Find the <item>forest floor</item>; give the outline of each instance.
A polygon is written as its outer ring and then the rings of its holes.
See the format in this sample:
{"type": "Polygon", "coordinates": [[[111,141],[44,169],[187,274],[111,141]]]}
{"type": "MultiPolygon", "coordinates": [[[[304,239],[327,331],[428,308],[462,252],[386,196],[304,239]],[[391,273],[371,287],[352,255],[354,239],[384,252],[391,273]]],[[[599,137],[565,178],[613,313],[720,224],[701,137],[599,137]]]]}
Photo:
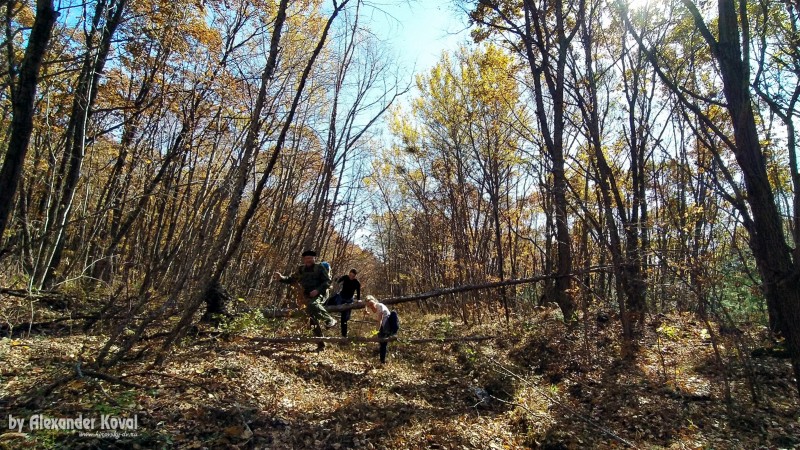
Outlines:
{"type": "MultiPolygon", "coordinates": [[[[315,344],[268,344],[251,341],[252,336],[305,335],[301,319],[220,337],[186,338],[163,367],[152,369],[143,362],[127,362],[107,374],[75,376],[77,361],[85,349],[98,349],[104,337],[62,333],[0,340],[0,410],[5,424],[0,429],[0,448],[148,448],[401,449],[632,448],[653,449],[775,449],[800,447],[800,410],[788,359],[749,356],[755,348],[769,346],[762,326],[720,332],[687,315],[649,316],[633,358],[620,359],[618,344],[620,332],[614,317],[593,313],[570,330],[549,310],[540,311],[521,320],[466,326],[441,316],[399,312],[404,318],[399,338],[493,335],[498,339],[478,343],[390,344],[387,365],[378,364],[377,343],[330,345],[322,352],[314,352],[315,344]],[[6,417],[27,418],[35,414],[57,417],[137,416],[136,437],[81,437],[77,432],[60,430],[10,430],[6,417]],[[726,385],[730,391],[730,402],[725,402],[726,385]]],[[[352,335],[369,336],[373,327],[357,312],[351,325],[352,335]]]]}

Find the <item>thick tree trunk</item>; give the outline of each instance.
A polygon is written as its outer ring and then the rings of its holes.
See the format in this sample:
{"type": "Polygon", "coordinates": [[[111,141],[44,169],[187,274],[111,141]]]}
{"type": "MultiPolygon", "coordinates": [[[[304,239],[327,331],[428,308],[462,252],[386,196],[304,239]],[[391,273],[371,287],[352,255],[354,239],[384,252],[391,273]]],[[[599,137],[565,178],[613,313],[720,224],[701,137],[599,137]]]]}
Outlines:
{"type": "Polygon", "coordinates": [[[36,0],[36,15],[22,63],[20,67],[16,85],[12,89],[12,117],[8,147],[0,174],[0,244],[13,209],[15,193],[23,170],[23,166],[33,128],[33,119],[37,88],[41,65],[49,43],[58,14],[55,10],[52,0],[36,0]]]}
{"type": "Polygon", "coordinates": [[[575,304],[571,292],[572,281],[571,277],[572,263],[571,239],[568,222],[566,193],[567,183],[565,175],[563,154],[559,154],[557,161],[554,156],[554,198],[556,227],[557,271],[558,277],[555,281],[555,288],[556,302],[561,309],[566,320],[571,320],[575,312],[575,304]]]}
{"type": "Polygon", "coordinates": [[[723,80],[723,88],[734,132],[735,147],[734,151],[737,162],[742,171],[747,193],[747,201],[752,212],[753,228],[750,232],[750,245],[763,281],[764,293],[769,307],[771,328],[784,336],[791,355],[797,386],[800,391],[800,330],[797,326],[800,321],[800,270],[796,261],[792,260],[792,250],[787,243],[782,220],[776,204],[766,167],[766,158],[761,148],[749,88],[748,52],[742,52],[736,3],[732,0],[719,0],[719,41],[714,50],[720,65],[720,70],[723,80]]]}

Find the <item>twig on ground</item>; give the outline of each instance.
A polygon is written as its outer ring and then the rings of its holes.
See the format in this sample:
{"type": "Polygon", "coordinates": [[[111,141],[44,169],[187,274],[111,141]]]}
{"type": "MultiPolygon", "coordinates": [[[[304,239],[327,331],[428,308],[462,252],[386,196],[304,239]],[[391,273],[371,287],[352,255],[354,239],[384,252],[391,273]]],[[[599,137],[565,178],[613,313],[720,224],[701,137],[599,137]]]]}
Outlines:
{"type": "Polygon", "coordinates": [[[46,397],[56,389],[74,379],[76,375],[68,374],[68,375],[56,381],[37,391],[22,403],[22,408],[29,408],[34,406],[38,406],[39,402],[46,397]]]}
{"type": "Polygon", "coordinates": [[[120,378],[99,372],[97,372],[90,370],[82,370],[82,375],[86,377],[90,377],[109,382],[132,388],[147,389],[147,386],[139,384],[126,381],[120,378]]]}
{"type": "Polygon", "coordinates": [[[147,371],[138,372],[130,374],[125,375],[126,379],[128,377],[148,375],[163,377],[178,380],[183,382],[200,388],[209,394],[214,395],[214,392],[205,386],[189,379],[168,373],[146,370],[147,371]]]}
{"type": "Polygon", "coordinates": [[[526,385],[532,388],[552,403],[559,406],[571,415],[583,421],[599,430],[610,437],[627,446],[633,448],[638,448],[636,445],[618,435],[609,429],[597,423],[591,419],[581,414],[574,410],[569,406],[548,394],[531,382],[507,368],[492,358],[487,358],[494,364],[503,370],[503,372],[495,371],[510,376],[517,379],[526,385]]]}
{"type": "Polygon", "coordinates": [[[393,342],[409,344],[443,343],[469,341],[471,342],[491,340],[497,338],[494,336],[477,336],[434,338],[408,339],[399,338],[395,336],[387,338],[370,337],[372,338],[360,337],[286,337],[264,338],[256,337],[247,339],[255,342],[272,343],[321,343],[368,342],[393,342]]]}

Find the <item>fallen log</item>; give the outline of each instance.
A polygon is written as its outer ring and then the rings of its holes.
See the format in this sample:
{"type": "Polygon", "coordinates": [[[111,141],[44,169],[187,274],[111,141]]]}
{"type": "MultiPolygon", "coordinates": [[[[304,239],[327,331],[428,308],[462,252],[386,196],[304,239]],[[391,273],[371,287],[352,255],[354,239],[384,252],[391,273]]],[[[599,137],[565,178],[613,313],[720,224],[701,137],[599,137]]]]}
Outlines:
{"type": "Polygon", "coordinates": [[[0,294],[23,298],[35,298],[45,296],[61,297],[64,295],[62,293],[55,291],[31,291],[22,289],[2,288],[0,286],[0,294]]]}
{"type": "Polygon", "coordinates": [[[73,300],[75,300],[75,296],[69,295],[56,291],[32,291],[20,289],[0,288],[0,295],[4,295],[26,299],[39,301],[51,309],[62,310],[68,308],[73,300]]]}
{"type": "Polygon", "coordinates": [[[751,356],[756,358],[769,357],[779,358],[786,359],[790,358],[789,352],[786,348],[782,347],[769,347],[767,348],[759,348],[755,349],[751,352],[751,356]]]}
{"type": "Polygon", "coordinates": [[[50,321],[40,322],[27,322],[14,325],[7,323],[0,323],[0,337],[19,337],[28,334],[41,332],[47,329],[51,329],[55,325],[65,322],[75,320],[81,320],[96,319],[97,315],[79,315],[75,316],[58,318],[50,321]]]}
{"type": "MultiPolygon", "coordinates": [[[[435,297],[477,290],[497,288],[500,287],[534,283],[559,277],[559,275],[553,274],[525,278],[493,282],[476,285],[466,285],[440,289],[435,290],[409,296],[388,298],[379,301],[386,305],[391,305],[414,301],[424,300],[435,297]]],[[[261,311],[265,317],[275,318],[280,317],[288,317],[299,310],[295,309],[265,309],[261,311]]],[[[332,312],[339,312],[354,309],[360,309],[365,307],[365,302],[355,302],[350,304],[331,306],[326,307],[327,311],[332,312]]],[[[574,272],[571,276],[607,270],[607,267],[596,267],[574,272]]]]}
{"type": "Polygon", "coordinates": [[[286,337],[264,338],[260,337],[250,338],[248,339],[255,342],[270,343],[338,343],[355,342],[359,343],[376,342],[393,342],[414,344],[435,343],[462,342],[468,341],[473,342],[485,341],[495,339],[497,336],[476,336],[435,338],[405,339],[394,336],[386,338],[370,337],[314,337],[309,336],[305,337],[286,337]]]}

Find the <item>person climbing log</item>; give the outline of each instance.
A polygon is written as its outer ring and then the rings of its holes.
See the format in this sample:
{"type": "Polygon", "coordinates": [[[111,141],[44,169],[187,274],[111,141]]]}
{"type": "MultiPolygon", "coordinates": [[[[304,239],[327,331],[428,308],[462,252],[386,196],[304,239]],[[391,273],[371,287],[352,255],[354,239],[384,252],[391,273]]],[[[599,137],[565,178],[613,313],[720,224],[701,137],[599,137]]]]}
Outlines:
{"type": "MultiPolygon", "coordinates": [[[[361,301],[361,287],[360,282],[356,278],[358,272],[355,268],[351,268],[348,275],[344,275],[337,279],[336,283],[341,285],[341,289],[338,295],[338,300],[334,305],[342,305],[351,304],[355,301],[361,301]]],[[[352,310],[341,311],[340,324],[341,322],[341,337],[347,337],[348,333],[348,322],[351,316],[352,310]]]]}
{"type": "MultiPolygon", "coordinates": [[[[330,272],[321,264],[316,262],[317,253],[312,250],[307,250],[302,253],[303,264],[296,269],[292,274],[285,276],[278,272],[273,273],[273,280],[286,284],[296,283],[300,285],[305,301],[306,311],[309,315],[315,336],[322,337],[323,333],[321,325],[330,328],[336,325],[337,321],[326,311],[324,304],[331,282],[330,272]]],[[[318,351],[324,349],[325,344],[321,341],[318,345],[318,351]]]]}
{"type": "Polygon", "coordinates": [[[377,322],[378,328],[378,336],[381,340],[379,347],[380,363],[384,365],[387,354],[388,342],[386,339],[396,335],[399,329],[399,318],[396,311],[391,311],[382,303],[378,302],[376,298],[370,295],[366,299],[366,312],[377,322]]]}

